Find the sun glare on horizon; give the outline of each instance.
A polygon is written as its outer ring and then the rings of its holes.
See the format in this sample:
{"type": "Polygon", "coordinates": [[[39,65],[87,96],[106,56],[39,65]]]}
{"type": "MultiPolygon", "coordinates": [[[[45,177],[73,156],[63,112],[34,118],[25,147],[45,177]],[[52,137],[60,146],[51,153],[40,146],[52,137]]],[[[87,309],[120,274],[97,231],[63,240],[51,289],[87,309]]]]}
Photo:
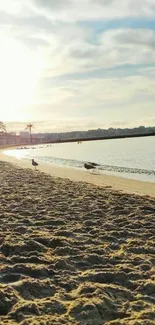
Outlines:
{"type": "Polygon", "coordinates": [[[1,93],[0,97],[1,117],[2,120],[7,121],[22,120],[27,119],[26,106],[35,104],[36,98],[36,90],[44,68],[45,61],[43,56],[30,50],[23,44],[7,37],[2,36],[0,39],[1,50],[0,53],[0,83],[1,93]]]}

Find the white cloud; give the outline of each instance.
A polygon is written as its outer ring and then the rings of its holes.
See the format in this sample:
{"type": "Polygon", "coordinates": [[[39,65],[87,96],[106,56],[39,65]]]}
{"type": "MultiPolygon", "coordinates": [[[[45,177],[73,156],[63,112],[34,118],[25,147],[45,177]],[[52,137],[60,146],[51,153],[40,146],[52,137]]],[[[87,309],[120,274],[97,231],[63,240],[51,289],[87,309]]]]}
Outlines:
{"type": "Polygon", "coordinates": [[[85,124],[89,123],[93,120],[100,124],[101,120],[107,124],[114,120],[123,119],[123,120],[127,118],[133,120],[138,119],[141,115],[146,117],[154,115],[155,96],[154,92],[155,86],[155,79],[154,79],[139,75],[134,77],[97,79],[92,79],[75,81],[71,80],[66,82],[65,86],[54,85],[51,87],[45,87],[45,91],[42,91],[41,96],[35,104],[34,115],[39,111],[38,120],[42,120],[46,117],[48,121],[64,120],[67,122],[74,119],[80,119],[85,121],[85,124]]]}
{"type": "Polygon", "coordinates": [[[75,37],[76,33],[76,28],[73,32],[74,37],[65,38],[66,42],[61,42],[62,38],[61,31],[59,30],[57,37],[58,46],[56,51],[51,53],[51,59],[49,59],[48,74],[52,76],[78,72],[85,72],[89,70],[113,67],[126,64],[142,64],[155,63],[155,31],[147,29],[140,29],[136,30],[130,29],[125,30],[121,29],[109,30],[101,34],[98,38],[96,43],[90,43],[89,40],[90,34],[85,33],[85,37],[79,37],[79,30],[77,27],[77,38],[75,37]]]}
{"type": "Polygon", "coordinates": [[[96,0],[98,1],[90,0],[56,0],[29,0],[29,3],[37,10],[44,13],[48,17],[55,20],[68,21],[73,21],[95,19],[108,19],[129,17],[133,16],[134,17],[154,17],[155,13],[154,0],[136,0],[138,1],[132,0],[96,0]]]}
{"type": "Polygon", "coordinates": [[[140,17],[155,18],[155,7],[154,0],[102,0],[19,0],[6,0],[0,2],[0,10],[14,15],[18,15],[29,16],[31,11],[37,15],[42,15],[46,16],[49,20],[55,21],[72,22],[85,20],[112,19],[124,18],[129,17],[140,17]]]}
{"type": "MultiPolygon", "coordinates": [[[[155,86],[155,80],[150,79],[146,77],[136,76],[135,77],[117,78],[101,79],[103,80],[97,79],[91,79],[84,81],[75,82],[74,84],[72,81],[72,88],[75,84],[75,86],[71,92],[72,96],[70,96],[70,101],[76,108],[80,104],[82,107],[84,102],[87,102],[87,106],[92,108],[96,106],[102,107],[111,106],[115,107],[117,105],[122,105],[122,102],[125,107],[125,102],[131,102],[131,104],[137,95],[143,95],[142,101],[144,101],[144,96],[146,96],[146,100],[148,100],[148,96],[154,96],[155,101],[155,96],[154,92],[155,86]],[[77,90],[77,93],[74,91],[77,90]]],[[[63,98],[60,93],[61,98],[63,98]]]]}
{"type": "Polygon", "coordinates": [[[4,0],[6,1],[1,1],[0,6],[0,10],[11,14],[15,15],[19,14],[22,9],[23,5],[23,1],[21,0],[20,2],[17,0],[4,0]]]}
{"type": "MultiPolygon", "coordinates": [[[[123,64],[144,64],[151,63],[155,63],[155,31],[148,29],[116,29],[108,30],[96,36],[95,30],[76,23],[75,24],[74,13],[80,16],[81,12],[89,15],[91,11],[94,20],[96,9],[99,15],[105,14],[108,20],[116,8],[120,16],[124,17],[127,15],[132,16],[133,13],[140,16],[142,11],[144,16],[149,13],[155,14],[152,0],[136,1],[130,0],[122,1],[113,1],[97,0],[99,1],[85,0],[79,1],[71,0],[65,1],[57,0],[27,0],[29,1],[21,0],[24,10],[20,9],[20,15],[11,16],[9,11],[6,15],[0,13],[2,24],[1,33],[7,35],[11,38],[15,38],[18,41],[23,43],[38,55],[38,52],[46,56],[47,66],[46,72],[49,76],[53,76],[96,69],[112,67],[123,64]],[[66,9],[69,18],[72,17],[73,21],[69,23],[69,19],[64,22],[60,22],[61,18],[61,13],[64,14],[66,9]],[[51,14],[58,15],[53,19],[51,14]],[[109,10],[110,14],[106,13],[106,10],[109,10]],[[80,11],[78,8],[80,5],[80,11]]],[[[10,8],[12,0],[8,0],[7,7],[10,2],[10,8]]]]}
{"type": "MultiPolygon", "coordinates": [[[[3,69],[5,80],[5,85],[9,85],[10,91],[6,86],[3,95],[3,104],[10,103],[5,106],[1,103],[1,119],[8,117],[13,120],[17,118],[23,120],[27,119],[40,120],[46,119],[55,120],[54,128],[77,126],[83,127],[100,124],[102,118],[104,126],[116,122],[125,123],[126,117],[138,120],[139,114],[152,118],[155,97],[154,93],[155,85],[155,73],[149,68],[143,68],[134,77],[120,78],[112,72],[110,78],[98,78],[97,71],[124,65],[155,64],[155,31],[149,29],[119,28],[106,30],[97,34],[95,27],[98,19],[105,20],[118,19],[129,17],[154,18],[155,14],[154,0],[108,0],[25,0],[6,0],[0,4],[0,46],[5,37],[8,41],[7,49],[0,64],[3,69]],[[39,87],[35,90],[31,86],[33,100],[29,100],[28,96],[24,97],[25,91],[31,85],[30,80],[34,66],[37,77],[33,83],[39,87]],[[89,29],[86,23],[80,23],[81,20],[94,20],[92,27],[89,21],[89,29]],[[85,80],[76,80],[76,74],[83,74],[85,80]],[[8,61],[14,69],[7,71],[8,61]],[[96,77],[88,77],[89,72],[94,72],[96,77]],[[68,74],[72,75],[72,80],[69,81],[68,74]],[[23,56],[22,48],[26,49],[23,56]],[[16,83],[18,74],[20,77],[16,83]],[[41,72],[37,75],[39,68],[41,72]]],[[[3,86],[3,76],[0,82],[3,86]]]]}

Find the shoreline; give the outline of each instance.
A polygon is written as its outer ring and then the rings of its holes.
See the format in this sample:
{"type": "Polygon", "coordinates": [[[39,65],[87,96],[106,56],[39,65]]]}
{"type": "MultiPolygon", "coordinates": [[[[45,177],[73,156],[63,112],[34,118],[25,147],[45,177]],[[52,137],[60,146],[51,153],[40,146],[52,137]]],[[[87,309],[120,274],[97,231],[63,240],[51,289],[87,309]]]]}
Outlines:
{"type": "MultiPolygon", "coordinates": [[[[150,196],[155,197],[155,183],[148,182],[136,180],[115,176],[103,174],[103,175],[100,174],[90,173],[86,171],[73,169],[72,168],[62,167],[55,166],[41,162],[38,169],[40,171],[50,175],[53,177],[59,178],[68,179],[72,181],[92,184],[100,187],[108,187],[112,189],[117,191],[121,191],[124,193],[142,195],[146,195],[150,196]]],[[[0,148],[0,160],[12,163],[14,165],[18,166],[22,168],[28,168],[33,169],[32,164],[28,160],[20,159],[4,154],[5,149],[11,150],[16,147],[7,147],[5,148],[0,148]]]]}

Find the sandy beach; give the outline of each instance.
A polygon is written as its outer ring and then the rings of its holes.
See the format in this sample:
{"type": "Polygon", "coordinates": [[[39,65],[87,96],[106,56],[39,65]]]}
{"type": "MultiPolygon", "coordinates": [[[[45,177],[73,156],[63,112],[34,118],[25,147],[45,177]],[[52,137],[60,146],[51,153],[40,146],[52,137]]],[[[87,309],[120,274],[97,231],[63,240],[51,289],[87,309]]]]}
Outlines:
{"type": "Polygon", "coordinates": [[[46,173],[13,165],[8,162],[0,161],[0,218],[1,222],[0,251],[0,325],[13,325],[17,324],[26,325],[112,325],[151,325],[155,323],[155,202],[153,197],[129,194],[114,190],[109,187],[97,186],[90,183],[76,182],[66,178],[54,177],[46,173]]]}

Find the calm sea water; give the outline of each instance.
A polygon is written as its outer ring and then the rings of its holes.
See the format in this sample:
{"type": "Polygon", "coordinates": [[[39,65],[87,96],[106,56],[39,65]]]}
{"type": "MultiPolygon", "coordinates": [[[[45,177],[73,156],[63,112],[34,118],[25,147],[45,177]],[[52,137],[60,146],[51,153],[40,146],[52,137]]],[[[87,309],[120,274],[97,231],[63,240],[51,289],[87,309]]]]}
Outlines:
{"type": "Polygon", "coordinates": [[[144,138],[138,138],[124,139],[110,140],[98,141],[84,142],[79,144],[75,143],[69,143],[35,146],[35,148],[11,150],[4,153],[15,156],[21,159],[29,159],[33,158],[41,162],[66,167],[82,169],[84,163],[89,161],[98,163],[100,165],[98,168],[100,173],[104,173],[129,178],[146,181],[155,182],[155,137],[148,137],[144,138]]]}

